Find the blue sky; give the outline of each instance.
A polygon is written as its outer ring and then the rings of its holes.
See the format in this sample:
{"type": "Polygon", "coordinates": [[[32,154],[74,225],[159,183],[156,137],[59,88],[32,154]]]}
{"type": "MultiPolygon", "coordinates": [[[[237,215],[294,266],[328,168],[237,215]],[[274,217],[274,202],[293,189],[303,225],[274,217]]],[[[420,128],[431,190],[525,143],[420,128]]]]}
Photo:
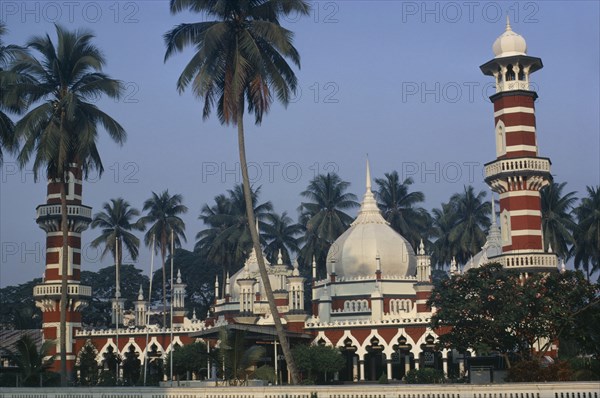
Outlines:
{"type": "MultiPolygon", "coordinates": [[[[550,157],[556,182],[568,181],[567,189],[583,194],[586,185],[600,184],[600,9],[597,1],[493,2],[313,1],[310,18],[289,17],[282,23],[295,32],[295,44],[302,56],[299,93],[286,110],[276,103],[260,127],[247,122],[247,150],[255,185],[262,185],[262,200],[271,200],[278,212],[286,211],[295,218],[301,192],[316,173],[335,171],[351,183],[351,191],[361,197],[364,190],[364,159],[368,152],[374,178],[393,170],[415,179],[414,189],[425,192],[427,209],[435,208],[468,183],[484,190],[483,164],[494,159],[493,112],[488,96],[493,93],[490,79],[480,73],[479,66],[493,57],[491,45],[504,30],[506,14],[510,15],[513,30],[526,37],[529,55],[541,57],[545,67],[531,77],[540,96],[536,104],[537,130],[540,155],[550,157]]],[[[190,250],[202,225],[197,219],[201,206],[240,181],[235,129],[219,125],[216,117],[202,121],[202,103],[187,92],[179,96],[174,83],[193,52],[188,50],[165,63],[162,35],[177,23],[199,21],[201,16],[188,14],[170,15],[167,1],[1,1],[0,18],[10,29],[5,42],[22,44],[33,35],[48,33],[54,38],[53,23],[92,30],[108,61],[105,72],[126,83],[126,96],[118,102],[99,100],[99,105],[127,128],[128,142],[121,148],[104,137],[98,142],[106,171],[100,180],[94,175],[84,186],[84,203],[98,211],[104,202],[121,195],[138,209],[154,190],[182,194],[190,212],[185,217],[188,243],[183,245],[190,250]]],[[[31,170],[17,171],[13,159],[8,157],[1,171],[0,198],[0,286],[21,283],[43,274],[45,235],[35,224],[35,207],[45,200],[45,182],[34,183],[31,170]]],[[[109,258],[99,260],[99,252],[88,245],[99,231],[89,230],[84,233],[83,270],[96,270],[112,263],[109,258]]],[[[143,247],[136,266],[149,269],[149,250],[143,247]]]]}

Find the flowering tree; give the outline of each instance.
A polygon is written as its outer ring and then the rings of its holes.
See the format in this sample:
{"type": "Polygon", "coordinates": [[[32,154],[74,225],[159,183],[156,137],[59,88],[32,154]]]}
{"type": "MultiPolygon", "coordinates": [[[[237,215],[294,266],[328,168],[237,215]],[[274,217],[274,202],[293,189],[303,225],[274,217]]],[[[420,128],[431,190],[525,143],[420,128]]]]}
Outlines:
{"type": "Polygon", "coordinates": [[[449,332],[440,336],[440,344],[448,348],[452,347],[459,350],[474,349],[477,353],[496,352],[502,354],[508,359],[508,354],[513,353],[525,359],[544,355],[561,336],[577,334],[577,325],[582,314],[598,304],[599,287],[588,283],[581,273],[571,271],[533,274],[526,278],[522,278],[517,271],[503,269],[500,264],[492,263],[481,267],[472,269],[461,275],[456,275],[442,282],[434,289],[429,304],[437,309],[431,321],[431,326],[435,329],[446,328],[449,332]]]}

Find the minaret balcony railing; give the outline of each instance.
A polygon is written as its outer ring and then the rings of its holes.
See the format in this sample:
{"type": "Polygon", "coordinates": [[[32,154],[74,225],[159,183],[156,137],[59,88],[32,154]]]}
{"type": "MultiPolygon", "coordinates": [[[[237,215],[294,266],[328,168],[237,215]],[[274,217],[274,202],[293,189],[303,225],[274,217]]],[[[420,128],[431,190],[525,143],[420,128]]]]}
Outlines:
{"type": "Polygon", "coordinates": [[[513,254],[509,253],[488,259],[492,262],[497,262],[507,269],[520,269],[518,268],[539,269],[558,268],[558,257],[552,253],[532,253],[525,253],[513,254]]]}
{"type": "MultiPolygon", "coordinates": [[[[61,204],[47,204],[38,206],[36,210],[37,219],[52,217],[52,218],[61,216],[61,204]]],[[[67,215],[70,217],[77,217],[91,220],[92,216],[92,208],[88,206],[82,205],[67,205],[67,215]]]]}
{"type": "Polygon", "coordinates": [[[514,175],[523,175],[532,174],[537,175],[550,173],[551,162],[548,158],[528,157],[522,158],[513,158],[497,160],[485,165],[485,175],[486,179],[503,175],[509,176],[514,175]]]}
{"type": "MultiPolygon", "coordinates": [[[[60,296],[62,292],[62,288],[61,284],[42,284],[34,287],[34,297],[56,296],[60,296]]],[[[77,284],[69,284],[67,287],[67,292],[69,296],[84,296],[88,297],[92,295],[92,290],[90,286],[83,285],[77,284]]]]}
{"type": "Polygon", "coordinates": [[[508,91],[521,90],[525,90],[529,91],[530,89],[529,82],[524,80],[511,80],[507,81],[499,82],[496,85],[496,92],[498,93],[508,91]]]}

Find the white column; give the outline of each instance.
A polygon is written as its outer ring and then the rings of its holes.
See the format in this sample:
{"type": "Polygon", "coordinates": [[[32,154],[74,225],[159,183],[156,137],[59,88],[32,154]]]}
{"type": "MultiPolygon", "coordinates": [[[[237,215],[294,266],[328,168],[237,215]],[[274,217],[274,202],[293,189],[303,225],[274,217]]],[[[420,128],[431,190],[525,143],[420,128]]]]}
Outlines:
{"type": "Polygon", "coordinates": [[[363,360],[359,360],[359,368],[360,372],[359,379],[360,381],[364,381],[365,379],[365,375],[364,377],[365,372],[364,359],[363,360]]]}
{"type": "Polygon", "coordinates": [[[388,359],[386,360],[387,364],[387,379],[390,380],[392,379],[392,364],[391,359],[388,359]]]}

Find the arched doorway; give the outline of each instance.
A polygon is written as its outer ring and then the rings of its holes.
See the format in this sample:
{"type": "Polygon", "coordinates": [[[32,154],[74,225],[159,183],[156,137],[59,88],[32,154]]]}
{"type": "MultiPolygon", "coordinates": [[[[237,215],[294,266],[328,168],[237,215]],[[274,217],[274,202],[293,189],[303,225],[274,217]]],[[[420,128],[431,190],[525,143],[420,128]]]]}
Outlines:
{"type": "Polygon", "coordinates": [[[435,338],[430,333],[426,338],[424,343],[420,345],[421,351],[419,355],[419,364],[420,368],[431,368],[441,370],[443,370],[443,358],[441,352],[436,350],[435,342],[435,338]]]}
{"type": "Polygon", "coordinates": [[[365,363],[365,372],[364,376],[365,380],[375,381],[379,379],[382,374],[386,374],[387,370],[385,364],[385,355],[383,352],[384,346],[380,344],[379,338],[373,337],[370,341],[370,345],[366,347],[367,353],[365,356],[364,365],[365,363]]]}
{"type": "Polygon", "coordinates": [[[408,371],[415,367],[414,356],[411,351],[412,345],[408,343],[408,339],[404,336],[400,336],[397,340],[397,344],[393,345],[394,352],[392,355],[392,378],[398,380],[402,380],[408,371]]]}
{"type": "Polygon", "coordinates": [[[339,381],[358,381],[358,361],[357,348],[349,337],[344,340],[344,345],[340,349],[345,360],[345,365],[343,369],[339,372],[339,381]]]}

